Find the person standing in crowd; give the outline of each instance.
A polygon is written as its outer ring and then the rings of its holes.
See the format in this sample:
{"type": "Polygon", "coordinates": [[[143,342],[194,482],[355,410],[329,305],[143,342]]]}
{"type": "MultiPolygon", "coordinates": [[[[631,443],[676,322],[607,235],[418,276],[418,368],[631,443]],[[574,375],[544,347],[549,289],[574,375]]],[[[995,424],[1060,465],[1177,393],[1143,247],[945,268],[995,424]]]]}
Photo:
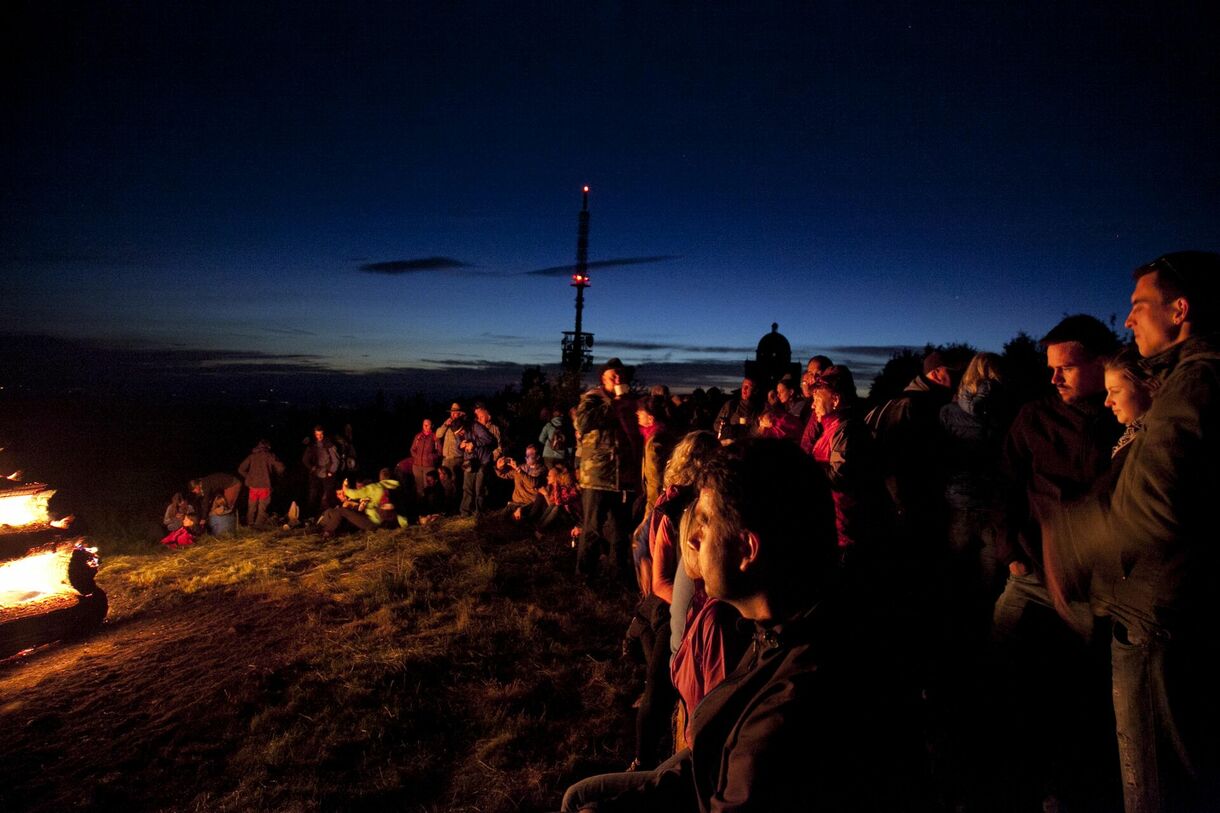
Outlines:
{"type": "Polygon", "coordinates": [[[878,407],[866,417],[876,436],[886,483],[897,510],[901,526],[917,565],[931,567],[943,544],[945,523],[943,461],[939,414],[940,410],[952,397],[961,363],[957,353],[933,351],[923,359],[923,372],[911,381],[899,396],[878,407]]]}
{"type": "Polygon", "coordinates": [[[1094,582],[1100,605],[1112,620],[1111,645],[1112,693],[1125,808],[1130,813],[1200,813],[1220,809],[1220,708],[1211,679],[1218,653],[1216,596],[1220,593],[1220,547],[1216,545],[1215,504],[1220,486],[1220,253],[1186,251],[1167,254],[1137,269],[1127,321],[1155,386],[1151,403],[1131,441],[1112,495],[1091,499],[1054,517],[1046,529],[1054,565],[1065,550],[1100,565],[1101,576],[1115,574],[1105,585],[1094,582]]]}
{"type": "Polygon", "coordinates": [[[636,414],[643,445],[641,476],[645,512],[654,505],[661,491],[665,468],[675,441],[666,422],[667,411],[664,398],[657,396],[651,396],[638,401],[636,414]]]}
{"type": "Polygon", "coordinates": [[[823,371],[833,366],[832,361],[824,355],[817,355],[810,358],[801,379],[801,393],[810,405],[810,411],[799,441],[799,448],[809,455],[821,429],[816,413],[812,408],[814,386],[823,371]]]}
{"type": "Polygon", "coordinates": [[[242,461],[238,468],[238,474],[245,482],[248,492],[247,523],[248,527],[261,527],[267,520],[274,477],[283,475],[286,466],[276,457],[267,439],[260,439],[249,456],[242,461]]]}
{"type": "Polygon", "coordinates": [[[856,411],[857,395],[853,376],[846,366],[831,366],[822,372],[813,386],[813,408],[823,429],[810,454],[827,472],[834,500],[839,549],[845,557],[859,552],[858,544],[865,548],[882,543],[882,534],[892,526],[893,508],[883,482],[872,434],[856,411]]]}
{"type": "Polygon", "coordinates": [[[757,433],[758,419],[765,405],[765,394],[759,391],[756,383],[751,377],[745,377],[742,382],[738,395],[731,398],[722,406],[714,422],[713,431],[722,442],[726,443],[752,436],[757,433]]]}
{"type": "Polygon", "coordinates": [[[482,402],[475,402],[474,411],[475,420],[484,427],[494,440],[491,452],[493,460],[498,460],[503,453],[502,446],[501,429],[499,425],[495,423],[488,407],[482,402]]]}
{"type": "Polygon", "coordinates": [[[464,517],[476,517],[484,511],[487,492],[487,482],[496,446],[496,439],[486,428],[484,424],[478,421],[468,421],[456,433],[463,456],[462,460],[463,482],[462,500],[459,514],[464,517]]]}
{"type": "Polygon", "coordinates": [[[635,493],[639,490],[641,459],[635,401],[629,397],[624,365],[618,358],[610,358],[601,369],[598,385],[583,394],[576,408],[575,427],[580,436],[580,486],[582,490],[583,523],[577,553],[577,573],[588,578],[595,575],[603,543],[608,545],[612,566],[624,586],[633,587],[636,580],[630,566],[629,533],[632,526],[631,513],[635,493]]]}
{"type": "Polygon", "coordinates": [[[542,459],[548,470],[558,463],[566,463],[568,454],[568,434],[565,430],[564,419],[564,411],[557,406],[552,412],[550,419],[545,423],[540,433],[538,441],[542,450],[542,459]]]}
{"type": "Polygon", "coordinates": [[[703,472],[687,554],[695,556],[709,596],[730,603],[753,628],[753,640],[737,668],[693,710],[689,745],[653,770],[594,776],[568,788],[562,803],[562,811],[680,811],[746,809],[764,811],[926,810],[917,774],[921,754],[917,738],[894,735],[905,730],[906,706],[888,684],[890,672],[877,664],[876,640],[870,630],[853,628],[860,620],[850,592],[839,580],[833,501],[825,478],[811,459],[789,442],[758,438],[720,449],[703,472]]]}
{"type": "Polygon", "coordinates": [[[441,464],[448,472],[448,479],[452,482],[455,493],[460,495],[463,491],[463,452],[460,446],[459,432],[465,428],[467,422],[466,415],[460,403],[456,402],[451,403],[448,417],[436,430],[436,438],[440,448],[442,460],[441,464]]]}
{"type": "Polygon", "coordinates": [[[335,446],[326,435],[324,429],[320,424],[313,428],[313,439],[307,442],[307,447],[302,458],[302,462],[308,473],[308,490],[307,503],[313,516],[318,517],[332,504],[335,489],[334,480],[340,465],[339,455],[335,446]]]}
{"type": "Polygon", "coordinates": [[[436,468],[440,463],[440,456],[438,452],[438,438],[433,429],[432,419],[426,418],[422,420],[421,430],[413,439],[410,450],[412,462],[412,474],[417,495],[421,500],[424,496],[424,491],[426,487],[426,476],[427,472],[436,468]]]}
{"type": "Polygon", "coordinates": [[[993,353],[982,352],[975,355],[967,366],[953,401],[940,408],[940,421],[945,440],[946,479],[945,497],[948,510],[948,542],[958,585],[974,601],[981,601],[990,609],[1003,585],[997,579],[1000,567],[997,561],[996,540],[1003,524],[1003,504],[999,481],[999,461],[1002,444],[1013,415],[1002,371],[1003,358],[993,353]]]}
{"type": "Polygon", "coordinates": [[[1073,601],[1067,626],[1059,621],[1046,585],[1040,524],[1062,505],[1085,497],[1109,466],[1111,449],[1120,433],[1111,413],[1105,408],[1104,359],[1117,348],[1114,332],[1092,316],[1080,314],[1064,318],[1041,339],[1055,393],[1025,405],[1015,418],[1004,443],[1001,460],[1001,480],[1004,491],[1006,532],[996,543],[1000,562],[1008,569],[1008,580],[994,607],[992,633],[1003,665],[1000,692],[1012,710],[1006,740],[1012,751],[998,764],[1012,771],[1021,791],[1032,794],[1027,803],[1082,803],[1087,796],[1111,793],[1107,751],[1108,740],[1103,670],[1098,669],[1086,642],[1093,636],[1093,615],[1086,601],[1073,601]]]}

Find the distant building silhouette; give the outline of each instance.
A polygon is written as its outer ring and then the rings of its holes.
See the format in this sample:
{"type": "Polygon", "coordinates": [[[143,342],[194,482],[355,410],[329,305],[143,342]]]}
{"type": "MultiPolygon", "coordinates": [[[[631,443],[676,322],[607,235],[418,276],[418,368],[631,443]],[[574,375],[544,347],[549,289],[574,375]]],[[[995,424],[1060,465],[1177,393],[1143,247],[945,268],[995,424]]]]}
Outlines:
{"type": "Polygon", "coordinates": [[[744,375],[752,379],[759,385],[769,389],[773,388],[777,382],[785,376],[791,376],[794,381],[799,381],[801,372],[800,364],[792,362],[790,342],[778,330],[778,323],[772,323],[770,333],[764,335],[758,342],[755,359],[745,362],[744,375]]]}

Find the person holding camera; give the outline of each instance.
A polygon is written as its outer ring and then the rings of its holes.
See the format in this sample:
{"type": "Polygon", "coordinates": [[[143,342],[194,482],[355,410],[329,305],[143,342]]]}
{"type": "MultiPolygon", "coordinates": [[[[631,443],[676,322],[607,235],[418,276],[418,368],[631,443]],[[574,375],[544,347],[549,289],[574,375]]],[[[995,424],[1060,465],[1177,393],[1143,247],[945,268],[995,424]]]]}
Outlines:
{"type": "Polygon", "coordinates": [[[595,574],[604,542],[609,548],[612,566],[625,586],[634,591],[636,580],[631,564],[629,532],[633,526],[631,514],[635,494],[640,488],[641,458],[641,438],[636,417],[636,401],[628,395],[627,370],[618,358],[610,358],[600,372],[600,384],[583,394],[576,410],[575,423],[580,439],[580,484],[582,489],[583,523],[578,547],[577,573],[590,578],[595,574]]]}
{"type": "Polygon", "coordinates": [[[500,457],[495,463],[495,473],[499,478],[513,481],[513,492],[510,500],[505,507],[505,513],[517,521],[521,521],[529,510],[540,497],[540,489],[545,483],[547,469],[540,460],[538,448],[534,443],[526,446],[525,459],[521,464],[507,456],[500,457]]]}

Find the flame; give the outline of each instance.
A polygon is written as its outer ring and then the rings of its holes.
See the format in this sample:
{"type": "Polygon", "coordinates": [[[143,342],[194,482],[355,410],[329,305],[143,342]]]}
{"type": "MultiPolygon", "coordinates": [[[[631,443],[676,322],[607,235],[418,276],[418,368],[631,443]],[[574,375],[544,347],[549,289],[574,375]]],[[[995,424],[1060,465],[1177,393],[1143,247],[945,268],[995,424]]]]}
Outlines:
{"type": "MultiPolygon", "coordinates": [[[[51,594],[69,592],[73,590],[68,582],[65,555],[64,551],[49,551],[38,553],[0,565],[0,608],[37,600],[51,594]]],[[[69,550],[66,555],[72,555],[69,550]]]]}
{"type": "Polygon", "coordinates": [[[0,526],[20,527],[30,525],[50,522],[48,504],[55,491],[51,488],[31,493],[5,495],[0,491],[0,526]]]}

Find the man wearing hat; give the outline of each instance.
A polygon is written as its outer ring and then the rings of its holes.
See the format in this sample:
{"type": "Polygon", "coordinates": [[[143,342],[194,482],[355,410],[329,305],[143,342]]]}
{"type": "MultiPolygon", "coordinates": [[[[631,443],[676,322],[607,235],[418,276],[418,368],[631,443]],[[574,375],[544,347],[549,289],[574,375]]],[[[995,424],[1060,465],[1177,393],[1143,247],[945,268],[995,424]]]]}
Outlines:
{"type": "Polygon", "coordinates": [[[448,418],[435,430],[436,441],[441,450],[442,467],[448,470],[458,495],[463,493],[463,462],[464,454],[461,448],[458,432],[466,426],[466,414],[460,403],[455,401],[451,404],[448,418]]]}
{"type": "Polygon", "coordinates": [[[635,493],[639,491],[641,465],[640,438],[635,415],[635,399],[628,397],[627,370],[618,358],[610,358],[601,369],[599,385],[583,393],[576,411],[575,422],[580,438],[580,484],[582,489],[583,525],[578,548],[577,572],[587,577],[595,575],[603,543],[608,544],[612,562],[620,579],[629,584],[635,584],[628,546],[632,507],[635,493]]]}

